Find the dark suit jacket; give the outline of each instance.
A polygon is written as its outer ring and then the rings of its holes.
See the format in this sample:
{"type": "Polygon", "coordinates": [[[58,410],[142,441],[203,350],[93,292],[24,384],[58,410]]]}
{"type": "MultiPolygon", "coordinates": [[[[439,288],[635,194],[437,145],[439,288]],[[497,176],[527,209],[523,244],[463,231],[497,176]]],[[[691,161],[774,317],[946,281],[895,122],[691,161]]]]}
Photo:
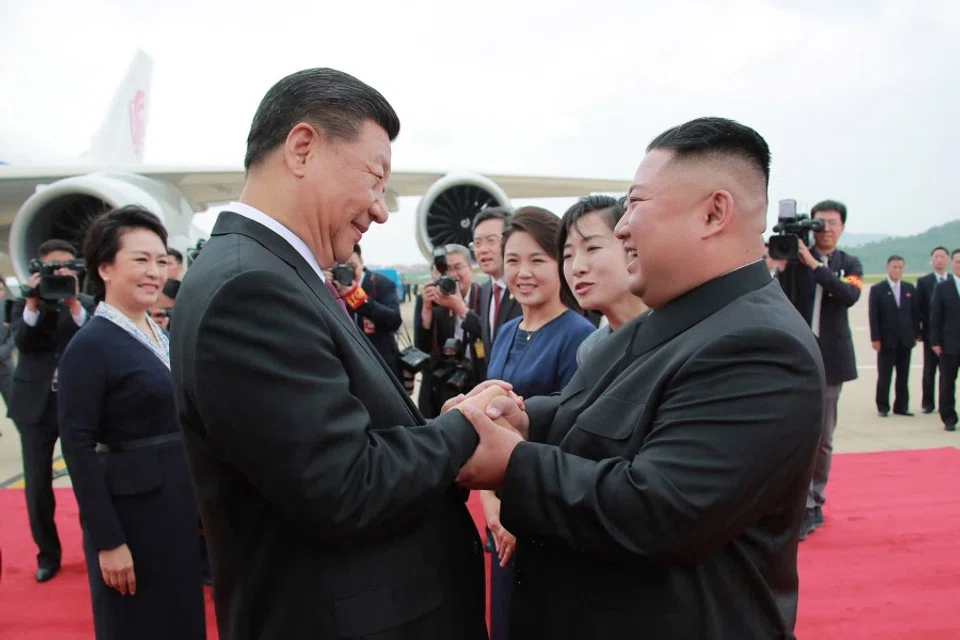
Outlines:
{"type": "MultiPolygon", "coordinates": [[[[827,383],[833,385],[854,380],[858,377],[853,342],[849,322],[848,311],[859,299],[861,293],[863,272],[859,259],[840,250],[835,250],[827,258],[827,267],[821,266],[811,272],[807,267],[795,264],[788,264],[786,269],[776,276],[787,289],[787,282],[795,278],[797,296],[793,302],[810,327],[816,284],[820,284],[823,290],[818,341],[821,349],[827,383]]],[[[815,257],[822,258],[815,250],[811,249],[815,257]]]]}
{"type": "MultiPolygon", "coordinates": [[[[80,328],[73,320],[68,307],[61,302],[54,313],[41,303],[39,310],[40,314],[36,325],[32,327],[23,322],[24,298],[12,305],[10,331],[14,334],[19,356],[13,379],[12,399],[8,411],[8,417],[18,424],[27,425],[35,423],[43,417],[51,391],[51,384],[63,350],[80,328]]],[[[86,311],[88,321],[95,311],[96,303],[91,296],[81,293],[78,298],[86,311]]]]}
{"type": "Polygon", "coordinates": [[[580,639],[642,636],[651,640],[793,638],[798,593],[797,540],[820,433],[825,380],[821,357],[814,337],[761,261],[709,282],[655,312],[635,318],[598,344],[560,395],[525,400],[531,423],[530,441],[518,444],[511,457],[502,489],[501,522],[519,538],[511,635],[520,638],[580,639]]]}
{"type": "Polygon", "coordinates": [[[960,296],[957,291],[955,277],[951,275],[944,282],[938,283],[932,297],[930,327],[930,346],[941,346],[943,354],[955,356],[960,354],[960,296]]]}
{"type": "Polygon", "coordinates": [[[921,327],[921,332],[924,342],[929,342],[931,303],[934,291],[937,284],[937,275],[932,272],[919,278],[916,285],[917,293],[917,306],[919,319],[921,327]]]}
{"type": "Polygon", "coordinates": [[[489,359],[496,336],[500,328],[505,322],[522,315],[522,309],[520,305],[508,290],[503,293],[495,322],[494,332],[490,333],[489,318],[493,292],[493,281],[488,279],[480,288],[478,309],[476,313],[470,313],[464,323],[474,333],[480,332],[484,349],[485,358],[484,367],[479,380],[486,380],[486,363],[489,359]]]}
{"type": "Polygon", "coordinates": [[[482,551],[477,530],[453,481],[479,441],[470,423],[454,410],[427,425],[397,380],[306,261],[284,239],[261,225],[229,211],[220,214],[209,241],[186,275],[177,298],[177,321],[172,326],[171,353],[174,393],[213,568],[219,633],[224,640],[311,638],[441,639],[485,637],[482,551]]]}
{"type": "Polygon", "coordinates": [[[897,305],[893,291],[888,280],[884,280],[871,287],[869,295],[868,308],[871,342],[881,342],[882,349],[893,349],[899,347],[913,348],[920,333],[919,315],[916,304],[916,290],[912,284],[900,281],[900,306],[897,305]]]}
{"type": "Polygon", "coordinates": [[[358,328],[370,341],[387,364],[389,369],[397,378],[402,380],[403,375],[400,363],[399,350],[395,334],[402,324],[402,319],[396,285],[388,277],[364,269],[364,277],[360,285],[368,296],[367,300],[353,312],[358,328]]]}

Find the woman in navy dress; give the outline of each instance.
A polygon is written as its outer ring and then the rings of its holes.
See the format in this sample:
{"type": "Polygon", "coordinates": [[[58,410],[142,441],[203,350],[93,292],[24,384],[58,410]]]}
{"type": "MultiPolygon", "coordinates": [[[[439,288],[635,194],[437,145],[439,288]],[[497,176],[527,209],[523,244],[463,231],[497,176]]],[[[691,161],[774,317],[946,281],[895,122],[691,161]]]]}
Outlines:
{"type": "Polygon", "coordinates": [[[198,514],[175,411],[167,336],[147,314],[156,303],[166,275],[166,231],[157,217],[138,207],[127,207],[106,213],[94,221],[85,240],[84,255],[89,278],[100,303],[92,319],[75,335],[63,353],[59,368],[58,412],[61,442],[79,509],[97,640],[118,639],[194,640],[205,638],[206,632],[200,549],[197,534],[198,514]]]}
{"type": "MultiPolygon", "coordinates": [[[[560,220],[549,211],[536,207],[522,207],[510,218],[503,233],[504,274],[509,291],[522,307],[522,316],[505,323],[499,331],[491,351],[487,377],[510,382],[514,392],[523,397],[546,395],[562,390],[577,369],[576,355],[580,344],[596,329],[591,322],[574,310],[578,306],[568,291],[562,292],[556,240],[560,220]]],[[[517,541],[499,522],[500,502],[494,492],[482,491],[480,495],[488,527],[497,553],[491,556],[491,640],[506,640],[513,581],[513,554],[517,541]]]]}
{"type": "Polygon", "coordinates": [[[647,308],[643,301],[629,291],[626,253],[620,240],[615,237],[615,228],[625,211],[622,203],[611,196],[594,195],[581,199],[566,211],[560,222],[557,244],[561,257],[562,290],[572,293],[580,307],[586,310],[600,313],[606,321],[581,344],[577,354],[578,366],[597,343],[628,321],[646,312],[647,308]]]}

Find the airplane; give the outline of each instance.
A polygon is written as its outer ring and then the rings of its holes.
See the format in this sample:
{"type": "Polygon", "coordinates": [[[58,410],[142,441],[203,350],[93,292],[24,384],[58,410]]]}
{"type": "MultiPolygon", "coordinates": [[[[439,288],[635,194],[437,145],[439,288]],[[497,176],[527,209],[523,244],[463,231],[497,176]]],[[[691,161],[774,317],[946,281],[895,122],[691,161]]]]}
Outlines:
{"type": "MultiPolygon", "coordinates": [[[[0,137],[0,246],[7,245],[10,253],[0,257],[0,269],[9,276],[11,267],[17,280],[24,283],[29,276],[28,264],[42,241],[52,238],[65,239],[79,249],[92,219],[108,209],[137,203],[158,215],[168,230],[169,246],[189,255],[208,234],[193,223],[194,214],[239,198],[246,173],[238,167],[144,166],[143,157],[150,102],[153,59],[138,48],[87,153],[73,161],[31,157],[20,140],[10,149],[4,141],[15,139],[9,133],[0,137]]],[[[421,196],[416,213],[416,243],[427,261],[433,261],[433,247],[451,243],[468,245],[472,238],[472,220],[481,209],[493,206],[510,207],[511,198],[578,197],[594,193],[625,193],[630,181],[617,180],[484,174],[465,172],[395,172],[391,175],[386,186],[386,199],[389,211],[398,211],[398,197],[421,196]]]]}

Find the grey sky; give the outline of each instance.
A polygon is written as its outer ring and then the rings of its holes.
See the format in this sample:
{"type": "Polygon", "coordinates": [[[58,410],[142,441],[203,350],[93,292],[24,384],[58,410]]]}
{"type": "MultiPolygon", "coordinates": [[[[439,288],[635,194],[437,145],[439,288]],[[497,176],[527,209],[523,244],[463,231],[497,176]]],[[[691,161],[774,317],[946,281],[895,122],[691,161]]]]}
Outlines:
{"type": "MultiPolygon", "coordinates": [[[[807,208],[819,199],[838,198],[849,206],[848,231],[911,234],[960,216],[951,188],[957,179],[960,135],[956,104],[960,94],[960,3],[954,0],[761,2],[503,1],[464,3],[426,1],[345,3],[184,1],[140,2],[93,0],[76,3],[53,0],[44,3],[0,2],[0,122],[63,156],[83,152],[136,46],[154,57],[154,78],[145,151],[147,164],[241,165],[249,120],[267,87],[288,72],[311,66],[332,66],[348,71],[381,90],[399,112],[403,128],[394,149],[394,170],[466,170],[613,178],[631,178],[648,141],[665,128],[703,114],[731,117],[755,127],[773,148],[770,220],[775,221],[777,199],[794,197],[807,208]]],[[[372,262],[421,261],[412,236],[415,201],[403,201],[403,211],[367,236],[364,252],[372,262]]],[[[559,214],[568,201],[546,203],[559,214]]]]}

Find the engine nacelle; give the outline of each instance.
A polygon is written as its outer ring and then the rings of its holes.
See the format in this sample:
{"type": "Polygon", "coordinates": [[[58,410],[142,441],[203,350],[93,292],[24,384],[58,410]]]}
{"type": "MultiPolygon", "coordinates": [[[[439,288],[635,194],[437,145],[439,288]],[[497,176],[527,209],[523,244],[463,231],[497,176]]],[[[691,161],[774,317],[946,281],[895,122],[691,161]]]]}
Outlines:
{"type": "Polygon", "coordinates": [[[499,206],[510,207],[510,200],[504,191],[493,181],[483,176],[469,173],[452,173],[431,184],[420,201],[416,213],[416,237],[419,248],[428,261],[432,263],[434,247],[453,243],[469,246],[473,238],[472,225],[474,217],[483,209],[499,206]]]}
{"type": "Polygon", "coordinates": [[[10,230],[9,243],[9,255],[17,278],[24,283],[29,277],[28,262],[37,256],[38,247],[43,241],[54,238],[69,241],[80,253],[85,235],[94,217],[113,208],[129,205],[139,205],[159,216],[168,232],[168,246],[184,252],[195,244],[196,238],[191,235],[191,221],[196,211],[189,200],[173,185],[135,174],[121,173],[93,173],[64,179],[41,187],[19,208],[10,230]]]}

